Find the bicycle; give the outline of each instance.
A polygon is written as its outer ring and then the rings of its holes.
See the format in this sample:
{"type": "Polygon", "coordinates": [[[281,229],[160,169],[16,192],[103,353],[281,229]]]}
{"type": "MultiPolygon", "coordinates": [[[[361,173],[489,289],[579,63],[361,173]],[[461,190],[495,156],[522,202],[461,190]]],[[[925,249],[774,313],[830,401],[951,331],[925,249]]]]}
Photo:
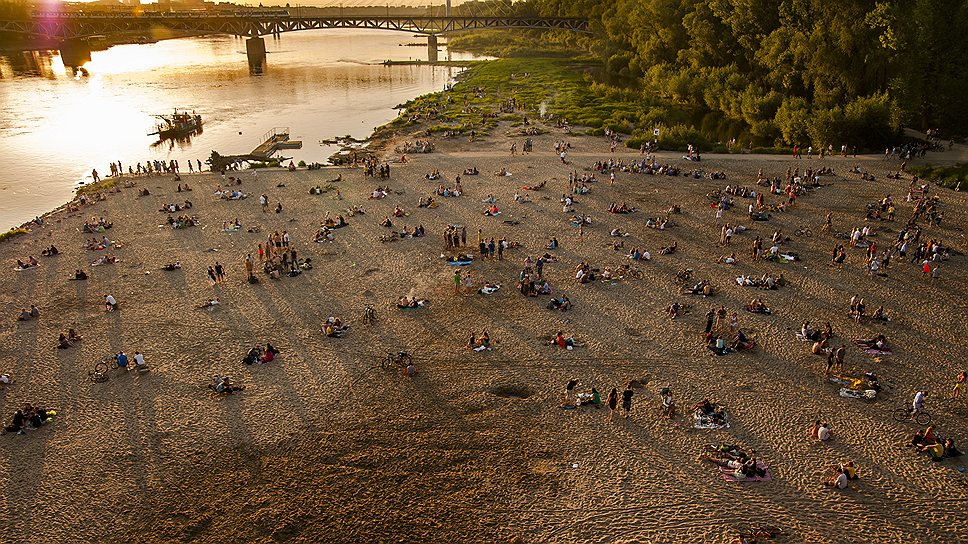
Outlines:
{"type": "Polygon", "coordinates": [[[809,227],[805,227],[805,228],[798,229],[794,232],[796,236],[808,237],[812,237],[813,235],[813,231],[809,227]]]}
{"type": "Polygon", "coordinates": [[[385,356],[381,361],[381,365],[384,370],[388,370],[396,368],[402,368],[410,365],[413,361],[413,357],[407,352],[401,351],[395,354],[393,352],[387,351],[385,356]]]}
{"type": "Polygon", "coordinates": [[[902,406],[893,410],[893,416],[895,421],[900,422],[904,422],[915,421],[918,425],[925,426],[929,425],[933,418],[930,412],[923,409],[923,408],[915,412],[912,406],[902,406]]]}
{"type": "Polygon", "coordinates": [[[640,280],[644,278],[643,272],[637,268],[627,264],[623,264],[616,269],[616,275],[623,278],[628,277],[633,279],[640,280]]]}
{"type": "Polygon", "coordinates": [[[737,530],[739,534],[737,542],[740,544],[755,544],[759,538],[771,539],[775,537],[784,535],[782,530],[779,526],[764,524],[766,525],[754,525],[747,527],[741,527],[737,530]]]}
{"type": "Polygon", "coordinates": [[[119,368],[116,358],[110,356],[95,364],[94,368],[88,374],[90,380],[94,383],[102,383],[108,380],[107,372],[110,370],[119,368]]]}
{"type": "Polygon", "coordinates": [[[376,313],[374,309],[370,306],[366,305],[363,311],[362,322],[366,325],[370,325],[375,321],[376,317],[376,313]]]}

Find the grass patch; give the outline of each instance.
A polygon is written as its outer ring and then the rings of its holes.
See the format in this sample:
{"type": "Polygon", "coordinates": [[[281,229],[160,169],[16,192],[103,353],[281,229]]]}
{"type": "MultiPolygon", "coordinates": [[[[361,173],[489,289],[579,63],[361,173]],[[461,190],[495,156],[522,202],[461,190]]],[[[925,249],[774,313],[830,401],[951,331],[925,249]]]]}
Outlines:
{"type": "Polygon", "coordinates": [[[14,228],[10,230],[2,233],[0,233],[0,242],[19,236],[26,234],[29,232],[27,229],[21,228],[14,228]]]}
{"type": "Polygon", "coordinates": [[[502,120],[520,128],[526,116],[531,122],[543,113],[548,117],[547,123],[554,123],[556,119],[565,119],[579,132],[601,136],[606,129],[625,135],[625,145],[636,149],[645,141],[652,141],[654,128],[660,128],[659,146],[664,149],[684,150],[690,144],[705,152],[724,145],[700,129],[694,121],[698,114],[681,105],[657,99],[638,89],[618,87],[598,82],[597,77],[604,70],[601,62],[588,58],[503,58],[478,63],[461,73],[453,89],[447,92],[424,95],[397,106],[401,113],[395,120],[376,131],[374,139],[382,139],[396,132],[423,128],[429,134],[455,130],[485,135],[502,120]],[[511,111],[506,107],[511,99],[525,108],[511,111]]]}
{"type": "Polygon", "coordinates": [[[968,163],[951,166],[932,166],[928,165],[912,167],[911,172],[917,175],[921,178],[929,180],[943,187],[961,191],[963,187],[968,187],[968,163]]]}
{"type": "Polygon", "coordinates": [[[112,180],[104,180],[94,183],[87,184],[80,187],[75,191],[79,195],[87,195],[110,190],[118,186],[118,180],[110,179],[112,180]]]}

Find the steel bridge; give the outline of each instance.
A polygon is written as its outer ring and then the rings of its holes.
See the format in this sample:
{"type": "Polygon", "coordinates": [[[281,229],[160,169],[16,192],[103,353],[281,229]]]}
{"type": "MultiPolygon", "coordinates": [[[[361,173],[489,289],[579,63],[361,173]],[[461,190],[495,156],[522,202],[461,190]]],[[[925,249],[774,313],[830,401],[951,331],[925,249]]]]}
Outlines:
{"type": "Polygon", "coordinates": [[[29,19],[0,20],[0,31],[62,42],[61,52],[66,66],[80,66],[90,59],[90,46],[85,40],[90,37],[121,33],[150,35],[160,30],[194,34],[228,34],[247,37],[246,50],[250,68],[260,73],[267,57],[263,36],[303,30],[338,29],[368,29],[398,31],[426,35],[428,40],[428,62],[437,62],[437,35],[468,30],[497,29],[561,30],[588,33],[588,20],[580,18],[508,16],[295,16],[285,9],[240,11],[152,11],[139,13],[123,12],[34,12],[29,19]]]}
{"type": "Polygon", "coordinates": [[[146,12],[142,14],[123,13],[35,12],[29,20],[0,20],[0,31],[66,41],[114,33],[149,33],[153,30],[164,29],[180,32],[212,34],[230,34],[239,36],[258,37],[302,30],[337,29],[343,28],[388,30],[430,35],[481,29],[526,29],[588,32],[588,20],[579,18],[502,16],[359,16],[308,17],[292,16],[286,10],[270,10],[263,12],[146,12]]]}

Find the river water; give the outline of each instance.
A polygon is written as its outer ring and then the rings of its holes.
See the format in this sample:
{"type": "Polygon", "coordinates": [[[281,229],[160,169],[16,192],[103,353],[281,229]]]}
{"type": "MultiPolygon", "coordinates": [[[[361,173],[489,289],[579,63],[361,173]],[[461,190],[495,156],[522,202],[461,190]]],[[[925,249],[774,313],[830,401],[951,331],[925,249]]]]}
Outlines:
{"type": "MultiPolygon", "coordinates": [[[[399,44],[425,41],[405,33],[357,30],[323,30],[283,34],[279,40],[266,37],[267,67],[261,75],[249,74],[244,41],[227,35],[169,40],[147,45],[124,45],[93,53],[84,76],[76,76],[64,67],[57,51],[0,54],[0,230],[22,223],[71,199],[77,184],[90,180],[93,167],[105,177],[110,162],[121,161],[123,168],[151,159],[176,159],[187,172],[187,161],[200,159],[203,163],[213,149],[224,155],[252,152],[266,132],[276,127],[289,127],[292,139],[303,141],[303,149],[282,151],[285,156],[299,160],[324,162],[336,149],[318,142],[336,136],[367,137],[374,128],[397,117],[393,107],[417,96],[442,89],[459,70],[453,68],[409,65],[383,66],[383,60],[427,59],[427,47],[408,47],[399,44]],[[155,122],[154,115],[170,113],[174,107],[194,110],[203,116],[203,132],[187,142],[156,144],[157,138],[147,136],[155,122]]],[[[474,58],[454,53],[453,60],[474,58]]]]}

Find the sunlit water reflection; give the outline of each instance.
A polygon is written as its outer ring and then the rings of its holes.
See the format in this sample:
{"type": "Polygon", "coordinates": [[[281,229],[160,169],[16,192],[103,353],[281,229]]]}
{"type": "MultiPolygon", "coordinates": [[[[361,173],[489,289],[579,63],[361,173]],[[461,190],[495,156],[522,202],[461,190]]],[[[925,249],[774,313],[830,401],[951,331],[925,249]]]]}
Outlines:
{"type": "MultiPolygon", "coordinates": [[[[384,60],[426,59],[427,47],[400,47],[401,43],[423,41],[404,33],[352,30],[285,33],[280,40],[265,38],[269,52],[265,74],[250,76],[243,40],[225,36],[170,40],[148,45],[125,45],[93,53],[85,76],[75,76],[65,69],[57,52],[32,52],[0,56],[0,229],[21,223],[70,199],[78,181],[89,181],[92,167],[106,175],[109,162],[120,160],[124,168],[154,158],[204,161],[213,149],[223,154],[246,154],[257,146],[262,135],[273,127],[290,127],[292,139],[303,140],[303,149],[283,152],[297,160],[324,162],[335,149],[318,145],[318,140],[349,134],[359,139],[396,116],[393,107],[413,97],[441,89],[457,71],[451,68],[422,66],[382,66],[384,60]],[[152,115],[170,113],[174,107],[196,110],[204,117],[204,130],[189,141],[153,146],[157,138],[147,136],[156,121],[152,115]]],[[[453,54],[454,60],[470,57],[453,54]]]]}

